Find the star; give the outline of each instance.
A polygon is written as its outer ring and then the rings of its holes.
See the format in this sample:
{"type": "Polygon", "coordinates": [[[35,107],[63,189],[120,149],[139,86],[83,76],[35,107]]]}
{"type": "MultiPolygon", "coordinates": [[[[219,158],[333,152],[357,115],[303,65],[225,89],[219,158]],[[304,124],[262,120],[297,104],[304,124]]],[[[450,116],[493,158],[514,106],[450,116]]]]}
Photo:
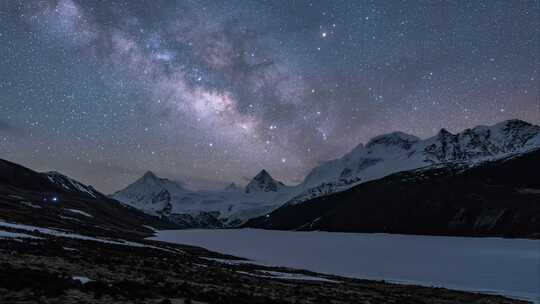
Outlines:
{"type": "Polygon", "coordinates": [[[423,4],[386,1],[358,2],[319,1],[299,5],[294,2],[253,1],[243,8],[231,3],[184,1],[181,10],[166,1],[155,6],[144,5],[142,0],[123,1],[120,7],[110,1],[97,5],[90,1],[61,0],[39,5],[0,4],[0,51],[3,60],[0,74],[0,154],[40,169],[44,167],[73,173],[106,192],[114,192],[135,178],[133,168],[180,175],[185,180],[209,180],[213,183],[240,182],[265,167],[292,184],[309,172],[315,164],[342,156],[356,145],[367,142],[377,135],[401,130],[426,139],[442,127],[456,132],[478,125],[489,125],[505,119],[516,118],[538,124],[538,68],[532,63],[540,60],[537,45],[538,19],[532,12],[537,10],[537,2],[507,3],[501,19],[501,6],[487,2],[453,3],[445,7],[444,22],[440,21],[440,8],[423,4]],[[105,164],[103,173],[88,165],[89,158],[93,165],[105,164]]]}

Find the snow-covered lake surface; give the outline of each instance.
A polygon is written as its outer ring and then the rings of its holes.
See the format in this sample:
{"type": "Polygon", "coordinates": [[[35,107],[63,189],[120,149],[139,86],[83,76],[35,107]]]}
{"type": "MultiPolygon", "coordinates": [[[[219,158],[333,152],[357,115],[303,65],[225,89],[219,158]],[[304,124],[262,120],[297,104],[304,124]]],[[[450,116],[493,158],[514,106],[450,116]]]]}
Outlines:
{"type": "Polygon", "coordinates": [[[371,279],[381,279],[402,283],[411,283],[428,286],[440,286],[455,289],[499,294],[540,303],[540,240],[488,238],[444,237],[379,234],[273,231],[252,229],[236,229],[234,230],[174,230],[160,231],[151,239],[198,246],[214,251],[247,258],[258,264],[284,266],[343,276],[371,279]]]}

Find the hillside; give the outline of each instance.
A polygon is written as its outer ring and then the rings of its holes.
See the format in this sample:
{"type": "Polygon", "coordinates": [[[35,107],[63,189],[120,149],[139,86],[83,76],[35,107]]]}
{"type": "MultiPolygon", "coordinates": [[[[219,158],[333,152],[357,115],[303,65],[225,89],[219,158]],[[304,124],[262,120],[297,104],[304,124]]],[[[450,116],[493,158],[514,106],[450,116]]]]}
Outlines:
{"type": "Polygon", "coordinates": [[[268,229],[299,230],[315,230],[353,232],[380,232],[410,234],[485,236],[527,237],[538,238],[540,234],[540,174],[537,169],[540,165],[540,149],[528,153],[511,156],[503,159],[481,163],[474,166],[459,163],[436,165],[421,169],[396,173],[381,179],[358,185],[346,191],[317,198],[297,204],[288,204],[262,217],[250,220],[244,226],[268,229]]]}

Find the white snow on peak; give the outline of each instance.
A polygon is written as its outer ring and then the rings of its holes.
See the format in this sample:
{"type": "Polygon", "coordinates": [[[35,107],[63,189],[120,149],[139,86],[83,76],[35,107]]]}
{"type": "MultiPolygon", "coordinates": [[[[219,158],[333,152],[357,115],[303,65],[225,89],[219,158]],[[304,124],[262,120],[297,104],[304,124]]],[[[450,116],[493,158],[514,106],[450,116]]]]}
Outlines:
{"type": "Polygon", "coordinates": [[[511,154],[523,152],[540,147],[540,127],[520,120],[509,120],[490,126],[480,126],[455,134],[443,129],[436,135],[424,140],[414,136],[400,132],[395,132],[375,137],[365,145],[361,144],[341,158],[326,162],[315,168],[307,175],[300,187],[302,191],[290,204],[301,202],[319,196],[347,189],[357,184],[380,178],[393,173],[420,168],[432,165],[453,162],[467,163],[471,165],[487,160],[504,157],[511,154]]]}
{"type": "Polygon", "coordinates": [[[266,192],[276,192],[280,190],[280,189],[284,187],[283,183],[272,178],[272,177],[267,171],[263,169],[254,177],[246,187],[245,193],[266,192]]]}
{"type": "Polygon", "coordinates": [[[377,136],[371,139],[365,147],[372,147],[377,145],[381,145],[386,147],[390,147],[394,146],[399,148],[406,149],[421,139],[415,136],[398,131],[394,132],[377,136]]]}
{"type": "Polygon", "coordinates": [[[180,183],[164,178],[157,177],[153,172],[148,171],[140,178],[126,188],[113,194],[112,197],[118,200],[153,214],[162,213],[168,213],[171,208],[171,202],[173,197],[180,197],[189,192],[188,190],[184,189],[180,183]]]}
{"type": "Polygon", "coordinates": [[[435,165],[442,166],[448,163],[458,163],[466,165],[474,165],[484,161],[505,157],[540,147],[540,127],[520,120],[510,120],[490,126],[480,126],[454,134],[442,129],[437,135],[423,140],[415,136],[400,132],[395,132],[374,137],[366,145],[360,144],[341,158],[328,161],[314,168],[298,186],[287,186],[271,177],[267,171],[263,170],[254,177],[242,192],[234,184],[221,191],[193,191],[183,188],[180,184],[156,176],[150,172],[123,190],[115,193],[112,197],[122,202],[154,215],[189,215],[193,217],[208,217],[218,213],[218,219],[226,225],[237,225],[250,218],[267,214],[284,204],[295,204],[317,197],[345,190],[361,183],[381,178],[393,173],[417,169],[435,165]]]}
{"type": "Polygon", "coordinates": [[[167,216],[174,221],[182,221],[197,219],[203,222],[207,222],[209,226],[216,226],[215,220],[224,225],[238,225],[250,218],[263,215],[273,210],[297,194],[282,183],[273,179],[264,169],[252,181],[244,190],[232,184],[223,190],[213,191],[207,190],[195,191],[183,188],[180,184],[148,173],[124,189],[114,193],[111,197],[120,201],[125,204],[132,206],[152,215],[167,216]]]}
{"type": "Polygon", "coordinates": [[[453,134],[443,129],[435,136],[427,139],[423,141],[421,147],[425,155],[425,161],[433,163],[459,161],[475,161],[489,158],[493,159],[515,153],[524,152],[528,150],[540,147],[540,127],[523,121],[514,119],[506,121],[490,126],[478,126],[474,128],[465,130],[460,133],[453,134]]]}

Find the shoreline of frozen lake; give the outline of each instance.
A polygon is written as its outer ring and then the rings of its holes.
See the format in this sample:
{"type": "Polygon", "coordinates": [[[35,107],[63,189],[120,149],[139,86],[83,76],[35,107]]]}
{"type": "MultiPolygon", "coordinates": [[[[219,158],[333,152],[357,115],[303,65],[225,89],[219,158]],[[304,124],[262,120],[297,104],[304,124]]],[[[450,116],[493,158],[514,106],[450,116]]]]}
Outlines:
{"type": "Polygon", "coordinates": [[[209,250],[250,259],[253,263],[274,266],[283,266],[348,277],[441,287],[460,290],[496,294],[538,302],[540,297],[540,240],[455,237],[380,234],[276,231],[253,229],[230,229],[202,230],[172,230],[158,231],[155,236],[149,239],[203,247],[209,250]]]}

